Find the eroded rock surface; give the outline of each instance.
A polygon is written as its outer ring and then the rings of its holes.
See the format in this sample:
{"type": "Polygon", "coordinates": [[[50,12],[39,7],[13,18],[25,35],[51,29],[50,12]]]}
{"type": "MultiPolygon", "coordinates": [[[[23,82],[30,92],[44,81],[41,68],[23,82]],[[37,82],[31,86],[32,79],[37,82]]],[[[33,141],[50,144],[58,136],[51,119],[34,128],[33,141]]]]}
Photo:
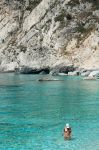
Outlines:
{"type": "Polygon", "coordinates": [[[0,66],[1,70],[5,69],[9,70],[13,70],[17,67],[23,66],[27,66],[31,68],[37,68],[37,69],[45,67],[54,67],[61,64],[64,64],[64,66],[70,66],[72,65],[76,67],[83,68],[92,69],[99,68],[99,1],[97,0],[38,0],[0,0],[0,66]]]}

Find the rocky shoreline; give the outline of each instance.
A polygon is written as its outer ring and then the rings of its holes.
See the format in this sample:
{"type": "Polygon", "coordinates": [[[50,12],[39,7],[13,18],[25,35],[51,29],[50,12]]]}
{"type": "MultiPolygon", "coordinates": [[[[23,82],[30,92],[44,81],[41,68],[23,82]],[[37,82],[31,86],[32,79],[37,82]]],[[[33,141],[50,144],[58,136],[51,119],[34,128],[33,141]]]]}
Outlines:
{"type": "Polygon", "coordinates": [[[72,65],[66,66],[68,65],[62,65],[64,64],[57,65],[53,67],[48,67],[50,66],[45,67],[47,66],[39,67],[41,66],[37,67],[33,67],[22,65],[23,66],[18,65],[20,66],[16,65],[15,67],[14,63],[12,67],[11,64],[10,65],[2,66],[0,68],[0,72],[3,73],[13,72],[23,74],[48,74],[55,75],[59,75],[59,73],[69,74],[67,73],[72,72],[76,70],[76,69],[77,68],[72,65]]]}
{"type": "Polygon", "coordinates": [[[10,67],[9,65],[5,67],[1,67],[0,69],[0,73],[9,73],[24,74],[36,74],[45,75],[50,74],[52,76],[58,76],[56,75],[63,76],[81,76],[85,79],[94,79],[99,78],[99,69],[87,69],[89,70],[82,68],[76,67],[72,65],[67,66],[62,64],[52,67],[38,67],[36,68],[35,66],[35,68],[23,65],[24,66],[13,65],[13,68],[10,64],[10,67]]]}

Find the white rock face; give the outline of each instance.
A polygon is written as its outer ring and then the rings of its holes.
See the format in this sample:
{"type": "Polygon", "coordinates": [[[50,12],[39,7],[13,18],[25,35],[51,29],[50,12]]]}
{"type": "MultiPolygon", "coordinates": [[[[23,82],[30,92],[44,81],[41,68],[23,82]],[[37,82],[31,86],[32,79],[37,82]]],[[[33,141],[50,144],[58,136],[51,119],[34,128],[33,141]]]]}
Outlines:
{"type": "Polygon", "coordinates": [[[2,71],[9,71],[7,72],[11,71],[9,72],[16,70],[14,69],[18,67],[18,66],[17,62],[13,62],[6,64],[2,62],[1,66],[3,67],[1,67],[2,71]]]}
{"type": "MultiPolygon", "coordinates": [[[[28,30],[34,25],[39,22],[42,18],[42,16],[43,18],[48,9],[50,9],[50,2],[51,4],[50,0],[45,0],[47,1],[43,0],[31,13],[25,20],[23,24],[23,30],[27,31],[28,30]],[[43,11],[40,11],[41,10],[43,11]]],[[[52,4],[53,4],[55,0],[53,0],[52,4]]]]}
{"type": "Polygon", "coordinates": [[[78,72],[76,71],[72,72],[68,72],[68,75],[71,76],[76,76],[78,72]]]}
{"type": "Polygon", "coordinates": [[[95,71],[92,71],[89,75],[89,77],[93,77],[96,76],[97,77],[98,76],[99,78],[99,70],[95,71]]]}
{"type": "Polygon", "coordinates": [[[99,5],[99,1],[97,0],[95,2],[74,0],[36,0],[38,1],[32,0],[23,0],[22,3],[18,0],[13,1],[13,0],[8,1],[6,0],[0,0],[0,59],[0,63],[1,69],[4,65],[9,71],[9,68],[13,69],[16,67],[12,67],[8,64],[12,64],[23,65],[28,66],[36,68],[43,67],[47,66],[52,67],[59,64],[72,65],[82,68],[89,69],[99,69],[99,27],[98,23],[99,19],[99,14],[98,16],[99,11],[97,7],[99,5]]]}

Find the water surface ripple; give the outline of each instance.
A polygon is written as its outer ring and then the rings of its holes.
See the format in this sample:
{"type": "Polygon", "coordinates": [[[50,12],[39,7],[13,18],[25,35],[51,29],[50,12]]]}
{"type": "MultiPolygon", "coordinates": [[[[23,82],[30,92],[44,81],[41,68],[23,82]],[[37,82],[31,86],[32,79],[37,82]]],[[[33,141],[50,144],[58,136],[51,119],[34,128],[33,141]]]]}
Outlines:
{"type": "Polygon", "coordinates": [[[38,75],[26,75],[4,74],[0,74],[0,150],[66,150],[99,150],[99,81],[85,81],[78,77],[56,77],[64,81],[50,82],[39,82],[36,80],[42,76],[38,75]],[[63,128],[66,123],[70,123],[72,127],[72,140],[68,141],[64,141],[62,134],[63,128]]]}

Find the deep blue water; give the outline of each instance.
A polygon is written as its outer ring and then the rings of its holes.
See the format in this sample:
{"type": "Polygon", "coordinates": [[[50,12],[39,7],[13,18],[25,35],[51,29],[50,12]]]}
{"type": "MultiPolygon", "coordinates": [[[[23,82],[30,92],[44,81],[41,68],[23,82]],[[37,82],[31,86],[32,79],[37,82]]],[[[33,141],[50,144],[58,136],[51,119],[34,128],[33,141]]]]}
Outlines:
{"type": "Polygon", "coordinates": [[[64,81],[40,82],[36,80],[42,76],[36,75],[24,75],[4,74],[0,74],[0,150],[99,150],[99,81],[91,81],[83,80],[79,77],[56,77],[64,81]],[[72,140],[68,141],[64,141],[62,134],[63,128],[66,123],[70,123],[72,130],[72,140]]]}

